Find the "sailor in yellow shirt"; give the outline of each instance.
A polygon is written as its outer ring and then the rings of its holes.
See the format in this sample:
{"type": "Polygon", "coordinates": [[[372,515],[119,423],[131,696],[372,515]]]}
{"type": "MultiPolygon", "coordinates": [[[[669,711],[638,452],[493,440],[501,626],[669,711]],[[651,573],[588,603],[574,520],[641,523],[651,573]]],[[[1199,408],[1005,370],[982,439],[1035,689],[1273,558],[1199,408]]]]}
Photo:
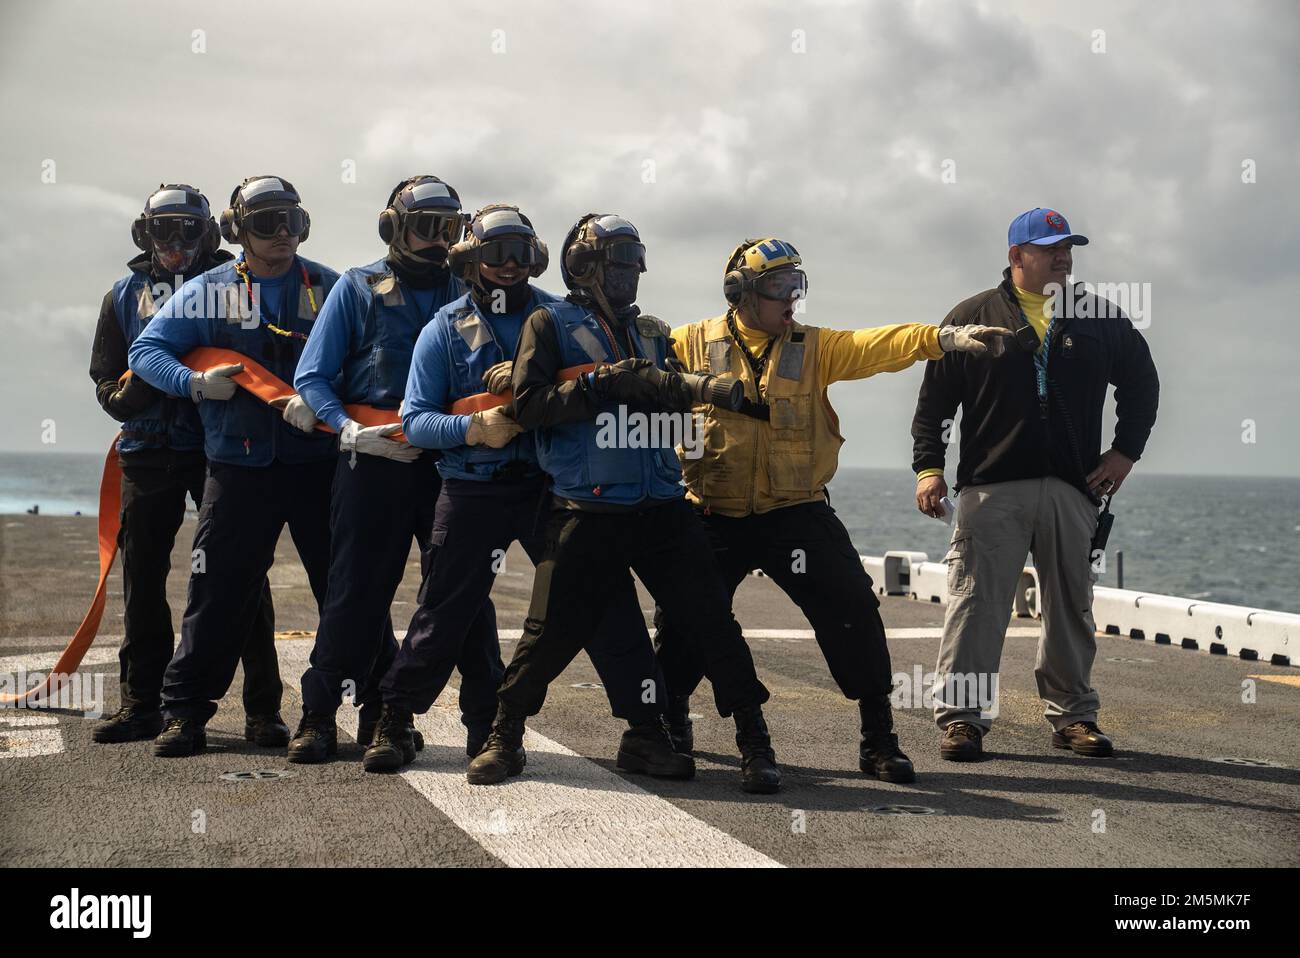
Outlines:
{"type": "MultiPolygon", "coordinates": [[[[941,329],[925,323],[842,331],[806,326],[794,320],[797,305],[808,285],[796,248],[781,240],[770,238],[742,242],[727,260],[723,291],[730,308],[726,314],[672,330],[677,359],[689,372],[736,376],[744,383],[746,402],[738,413],[705,404],[694,407],[703,429],[694,458],[682,456],[688,497],[707,528],[730,595],[748,573],[759,567],[800,607],[812,625],[832,675],[846,697],[859,703],[862,735],[858,763],[863,772],[891,782],[913,782],[915,770],[894,735],[890,699],[892,672],[877,596],[846,530],[827,502],[826,486],[835,472],[843,439],[826,391],[832,383],[903,369],[953,349],[980,353],[1009,330],[972,326],[941,329]]],[[[656,609],[656,643],[670,696],[666,713],[675,742],[685,751],[693,745],[688,700],[703,674],[685,642],[675,640],[673,623],[656,609]]]]}

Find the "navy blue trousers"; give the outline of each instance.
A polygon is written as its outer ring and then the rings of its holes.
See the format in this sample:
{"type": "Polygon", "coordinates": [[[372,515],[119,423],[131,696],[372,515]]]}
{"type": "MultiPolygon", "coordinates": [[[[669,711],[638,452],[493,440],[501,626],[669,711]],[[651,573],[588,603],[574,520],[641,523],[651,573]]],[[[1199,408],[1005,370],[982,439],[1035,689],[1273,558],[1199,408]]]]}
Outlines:
{"type": "MultiPolygon", "coordinates": [[[[464,661],[467,651],[480,651],[466,639],[489,596],[510,544],[518,540],[535,565],[545,554],[545,534],[538,526],[542,509],[549,511],[550,499],[544,480],[484,481],[446,479],[437,504],[433,529],[434,552],[430,571],[421,588],[420,603],[396,659],[381,683],[384,702],[417,713],[427,711],[445,686],[453,666],[464,661]]],[[[644,720],[662,712],[661,696],[645,694],[647,681],[661,689],[662,681],[632,579],[626,569],[604,583],[600,604],[606,609],[586,649],[604,685],[614,716],[629,720],[644,720]]],[[[498,646],[491,664],[497,685],[505,673],[498,646]]],[[[485,711],[490,721],[497,704],[494,683],[490,706],[485,711]]],[[[485,657],[477,665],[487,668],[485,657]]]]}
{"type": "Polygon", "coordinates": [[[191,573],[187,606],[182,623],[180,644],[165,672],[162,695],[164,717],[209,721],[232,682],[247,637],[263,601],[264,585],[282,529],[288,526],[319,608],[325,600],[329,565],[329,512],[334,463],[332,459],[292,465],[277,461],[266,467],[247,467],[209,462],[194,545],[200,569],[191,573]]]}
{"type": "MultiPolygon", "coordinates": [[[[403,577],[413,538],[420,546],[422,581],[429,575],[435,509],[441,486],[434,453],[426,452],[413,464],[368,455],[341,453],[335,472],[332,497],[329,585],[308,670],[301,676],[305,711],[331,714],[340,706],[345,683],[351,683],[357,705],[380,701],[379,682],[393,664],[397,650],[389,609],[403,577]]],[[[479,727],[491,722],[498,676],[490,661],[498,657],[494,607],[488,601],[470,625],[462,671],[461,706],[465,722],[479,727]]]]}

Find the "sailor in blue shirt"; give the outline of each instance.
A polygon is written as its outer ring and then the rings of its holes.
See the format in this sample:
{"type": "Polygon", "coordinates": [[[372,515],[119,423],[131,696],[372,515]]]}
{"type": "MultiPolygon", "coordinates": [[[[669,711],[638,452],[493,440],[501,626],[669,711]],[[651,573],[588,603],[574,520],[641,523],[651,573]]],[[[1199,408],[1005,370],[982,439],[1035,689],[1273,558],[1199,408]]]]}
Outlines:
{"type": "MultiPolygon", "coordinates": [[[[538,465],[534,437],[521,429],[502,404],[461,416],[448,412],[455,401],[483,393],[502,393],[508,390],[516,344],[525,316],[555,298],[527,282],[545,270],[548,252],[525,215],[513,206],[491,205],[475,214],[466,238],[450,250],[450,265],[472,288],[440,311],[418,336],[406,389],[402,429],[414,445],[443,451],[437,467],[444,480],[434,516],[432,561],[420,593],[420,603],[396,659],[381,683],[384,709],[376,736],[364,759],[367,771],[393,771],[413,759],[409,730],[412,714],[427,711],[445,686],[452,669],[475,644],[467,638],[485,606],[510,544],[517,540],[536,563],[546,548],[537,520],[549,482],[538,465]]],[[[634,726],[624,737],[629,750],[637,750],[644,728],[662,728],[661,706],[646,691],[662,685],[630,575],[610,584],[609,611],[588,650],[605,687],[614,713],[634,726]]],[[[668,745],[666,760],[642,764],[645,770],[671,775],[683,765],[668,745]]],[[[483,726],[470,728],[469,756],[477,755],[490,727],[491,712],[483,726]]]]}
{"type": "MultiPolygon", "coordinates": [[[[566,300],[544,304],[530,314],[520,336],[512,377],[515,416],[522,427],[535,429],[539,462],[552,478],[554,501],[546,525],[546,550],[534,581],[529,617],[499,692],[499,710],[485,747],[468,767],[470,784],[495,784],[523,771],[525,720],[542,708],[548,686],[588,642],[609,607],[609,597],[634,571],[661,608],[684,628],[679,640],[703,661],[721,715],[735,717],[745,791],[773,793],[781,780],[760,705],[768,698],[736,621],[705,530],[685,500],[680,463],[672,443],[609,427],[611,421],[630,422],[633,416],[674,414],[689,417],[698,395],[667,362],[670,349],[667,323],[641,314],[635,305],[640,273],[645,270],[645,248],[635,227],[619,215],[590,213],[573,225],[561,252],[562,271],[570,293],[566,300]],[[590,362],[597,367],[570,381],[556,383],[559,370],[590,362]]],[[[646,729],[645,750],[671,748],[666,728],[646,729]]],[[[620,749],[619,766],[637,768],[637,757],[620,749]]],[[[690,755],[676,755],[693,772],[690,755]]]]}
{"type": "MultiPolygon", "coordinates": [[[[234,257],[220,248],[221,236],[206,196],[188,184],[163,184],[147,199],[143,212],[132,222],[131,238],[141,253],[128,263],[130,271],[105,295],[95,336],[90,370],[101,406],[123,425],[117,447],[121,471],[120,537],[124,607],[120,710],[94,730],[95,742],[112,743],[155,738],[161,730],[160,697],[164,674],[174,650],[175,637],[166,589],[175,539],[184,518],[186,493],[201,506],[206,470],[203,429],[195,404],[187,397],[167,396],[136,376],[120,381],[128,369],[127,350],[180,284],[234,257]]],[[[274,615],[269,584],[263,583],[261,605],[243,651],[244,677],[243,697],[247,730],[263,740],[288,733],[278,714],[283,690],[274,642],[274,615]]]]}
{"type": "MultiPolygon", "coordinates": [[[[162,703],[166,724],[154,747],[159,756],[195,755],[206,747],[205,726],[231,683],[281,530],[287,522],[319,606],[324,601],[329,559],[329,496],[335,456],[334,438],[324,431],[309,431],[296,396],[282,413],[237,387],[232,377],[243,369],[238,363],[193,373],[179,359],[197,346],[219,347],[243,354],[289,383],[319,308],[339,276],[332,270],[297,255],[297,247],[308,236],[310,221],[293,186],[278,176],[253,176],[240,183],[219,220],[223,237],[243,247],[242,257],[189,280],[164,306],[128,351],[128,360],[134,373],[162,391],[195,401],[203,424],[208,470],[194,546],[194,562],[180,644],[164,676],[162,703]]],[[[288,744],[287,727],[275,745],[288,744]]]]}
{"type": "MultiPolygon", "coordinates": [[[[310,413],[340,433],[340,449],[333,483],[329,585],[308,670],[302,675],[303,718],[287,755],[292,763],[322,763],[337,751],[336,713],[348,682],[360,707],[357,742],[370,745],[380,709],[378,683],[398,651],[388,611],[404,573],[413,537],[420,543],[422,569],[428,566],[434,507],[440,486],[435,453],[392,438],[399,425],[365,427],[350,419],[343,406],[357,404],[396,411],[403,398],[416,337],[438,310],[463,294],[465,287],[445,266],[449,246],[461,238],[465,226],[457,191],[436,176],[423,175],[406,178],[393,189],[379,219],[379,237],[389,247],[385,258],[347,271],[325,301],[297,367],[294,384],[310,413]]],[[[468,728],[484,730],[495,713],[495,692],[501,669],[493,606],[487,602],[474,622],[461,660],[461,706],[468,728]]]]}

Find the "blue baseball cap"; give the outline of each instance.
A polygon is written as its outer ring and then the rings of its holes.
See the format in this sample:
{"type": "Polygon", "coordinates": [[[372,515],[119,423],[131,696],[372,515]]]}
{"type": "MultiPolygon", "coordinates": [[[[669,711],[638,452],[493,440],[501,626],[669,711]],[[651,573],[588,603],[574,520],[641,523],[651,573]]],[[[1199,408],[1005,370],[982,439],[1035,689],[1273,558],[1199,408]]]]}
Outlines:
{"type": "Polygon", "coordinates": [[[1036,245],[1052,245],[1063,240],[1069,240],[1076,246],[1087,245],[1089,241],[1086,236],[1071,233],[1069,226],[1063,215],[1054,210],[1038,207],[1021,214],[1011,222],[1008,232],[1008,246],[1014,246],[1029,243],[1036,245]]]}

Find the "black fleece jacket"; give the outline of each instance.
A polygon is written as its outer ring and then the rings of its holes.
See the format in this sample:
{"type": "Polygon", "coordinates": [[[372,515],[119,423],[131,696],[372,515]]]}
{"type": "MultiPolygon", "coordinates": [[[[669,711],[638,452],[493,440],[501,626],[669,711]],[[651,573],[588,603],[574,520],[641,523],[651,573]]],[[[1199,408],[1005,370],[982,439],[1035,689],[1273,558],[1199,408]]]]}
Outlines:
{"type": "MultiPolygon", "coordinates": [[[[1060,304],[1047,358],[1048,398],[1044,405],[1038,397],[1033,351],[1010,342],[1002,357],[951,352],[927,364],[912,427],[915,471],[945,467],[945,435],[959,406],[962,410],[960,452],[955,488],[1054,475],[1088,492],[1085,478],[1100,458],[1103,414],[1108,385],[1114,385],[1118,419],[1112,447],[1133,461],[1140,459],[1156,418],[1159,395],[1158,376],[1145,339],[1115,305],[1075,285],[1073,318],[1064,318],[1060,304]]],[[[1018,329],[1028,326],[1015,297],[1008,268],[1000,285],[957,304],[942,325],[974,324],[1018,329]]]]}

